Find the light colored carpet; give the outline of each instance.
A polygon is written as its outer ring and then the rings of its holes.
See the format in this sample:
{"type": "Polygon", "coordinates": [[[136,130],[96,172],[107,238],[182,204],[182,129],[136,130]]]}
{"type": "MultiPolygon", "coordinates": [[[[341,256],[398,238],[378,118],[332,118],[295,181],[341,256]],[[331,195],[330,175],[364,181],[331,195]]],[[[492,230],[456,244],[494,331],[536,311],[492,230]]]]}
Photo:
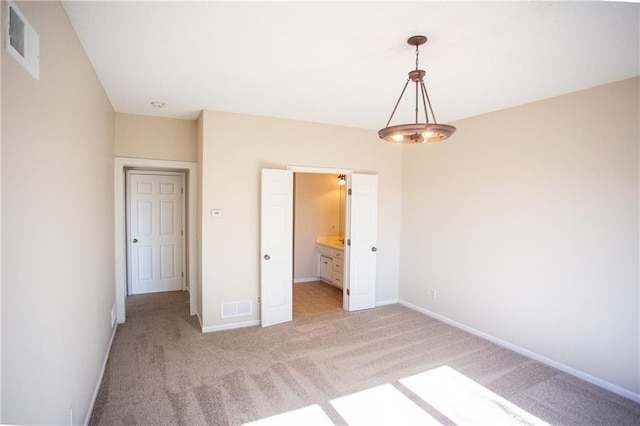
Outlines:
{"type": "Polygon", "coordinates": [[[640,405],[607,391],[399,305],[392,305],[356,313],[335,312],[267,328],[253,327],[206,334],[200,332],[196,319],[188,315],[188,294],[182,291],[129,297],[127,301],[127,323],[119,325],[91,420],[92,425],[142,424],[147,425],[236,425],[299,409],[304,412],[321,410],[334,424],[345,424],[345,420],[332,404],[343,397],[382,386],[386,393],[407,398],[441,424],[454,424],[451,420],[399,381],[444,366],[452,369],[544,422],[559,425],[640,425],[640,405]]]}

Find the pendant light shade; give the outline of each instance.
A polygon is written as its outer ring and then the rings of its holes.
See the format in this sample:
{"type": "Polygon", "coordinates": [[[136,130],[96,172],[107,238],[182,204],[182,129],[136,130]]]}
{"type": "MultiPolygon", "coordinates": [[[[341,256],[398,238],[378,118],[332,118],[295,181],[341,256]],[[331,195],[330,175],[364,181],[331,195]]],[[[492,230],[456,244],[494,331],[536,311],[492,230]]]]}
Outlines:
{"type": "Polygon", "coordinates": [[[426,43],[428,39],[424,36],[418,35],[409,38],[407,41],[408,44],[416,47],[416,69],[409,72],[409,76],[404,86],[397,102],[385,127],[377,132],[380,138],[393,143],[414,143],[437,142],[448,138],[456,131],[455,127],[450,125],[437,123],[423,79],[426,74],[424,70],[418,69],[419,59],[419,46],[426,43]],[[396,125],[390,126],[392,119],[408,86],[409,82],[415,83],[415,122],[413,123],[396,125]],[[420,117],[420,103],[424,112],[424,116],[420,117]]]}

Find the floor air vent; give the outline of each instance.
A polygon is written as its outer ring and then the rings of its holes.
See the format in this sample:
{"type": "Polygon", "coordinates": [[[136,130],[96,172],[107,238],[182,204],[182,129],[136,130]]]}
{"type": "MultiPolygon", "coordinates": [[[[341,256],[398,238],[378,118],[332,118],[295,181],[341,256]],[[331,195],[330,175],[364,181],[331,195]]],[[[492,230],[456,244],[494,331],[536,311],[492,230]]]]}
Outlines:
{"type": "Polygon", "coordinates": [[[240,301],[238,302],[231,302],[222,304],[222,308],[221,317],[224,318],[241,316],[250,315],[252,312],[252,305],[251,301],[240,301]]]}

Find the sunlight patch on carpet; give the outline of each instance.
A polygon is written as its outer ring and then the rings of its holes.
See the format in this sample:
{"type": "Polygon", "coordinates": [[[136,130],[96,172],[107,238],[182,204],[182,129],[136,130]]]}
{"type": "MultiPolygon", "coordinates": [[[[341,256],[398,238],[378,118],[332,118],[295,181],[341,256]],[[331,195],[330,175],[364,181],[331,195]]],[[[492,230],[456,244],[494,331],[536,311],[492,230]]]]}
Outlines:
{"type": "Polygon", "coordinates": [[[456,424],[473,425],[548,425],[547,423],[525,411],[446,365],[400,380],[402,384],[456,424]]]}
{"type": "MultiPolygon", "coordinates": [[[[399,380],[403,386],[456,425],[519,426],[549,426],[546,422],[529,413],[448,366],[443,366],[399,380]]],[[[385,384],[331,400],[330,403],[349,426],[404,425],[438,426],[442,424],[392,384],[385,384]]],[[[320,406],[316,404],[245,424],[253,426],[332,426],[333,422],[320,406]]]]}
{"type": "Polygon", "coordinates": [[[332,400],[331,404],[348,424],[354,426],[361,425],[365,426],[380,425],[428,425],[442,425],[415,403],[390,384],[386,384],[332,400]]]}
{"type": "Polygon", "coordinates": [[[308,426],[334,426],[334,424],[329,418],[319,405],[316,404],[306,407],[265,418],[252,422],[243,424],[249,426],[299,426],[303,425],[308,426]]]}

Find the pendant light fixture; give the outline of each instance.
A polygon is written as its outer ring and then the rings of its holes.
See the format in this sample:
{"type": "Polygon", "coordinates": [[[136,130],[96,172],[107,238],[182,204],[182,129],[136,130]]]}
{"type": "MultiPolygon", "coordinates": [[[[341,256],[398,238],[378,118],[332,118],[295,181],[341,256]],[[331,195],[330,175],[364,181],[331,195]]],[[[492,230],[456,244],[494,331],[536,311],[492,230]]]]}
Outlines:
{"type": "Polygon", "coordinates": [[[454,126],[437,123],[423,79],[426,74],[424,70],[418,69],[419,61],[419,46],[427,43],[427,37],[421,35],[417,35],[409,38],[406,42],[410,45],[415,46],[416,52],[416,69],[409,72],[408,77],[397,102],[385,127],[377,132],[380,138],[393,143],[413,143],[436,142],[446,139],[452,135],[456,130],[454,126]],[[392,119],[405,92],[410,81],[415,82],[415,123],[390,126],[392,119]],[[419,112],[420,100],[424,111],[424,121],[420,121],[420,116],[419,112]]]}

